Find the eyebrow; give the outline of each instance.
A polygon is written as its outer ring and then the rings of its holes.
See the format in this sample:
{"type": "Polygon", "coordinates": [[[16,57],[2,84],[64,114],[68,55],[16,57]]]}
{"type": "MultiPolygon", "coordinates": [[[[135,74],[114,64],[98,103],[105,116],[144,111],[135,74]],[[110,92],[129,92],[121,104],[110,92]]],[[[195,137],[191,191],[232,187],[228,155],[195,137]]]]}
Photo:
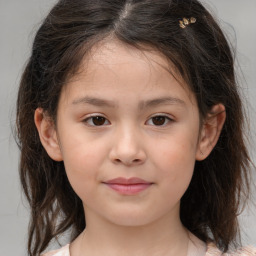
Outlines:
{"type": "Polygon", "coordinates": [[[86,97],[79,98],[73,101],[72,103],[73,105],[82,104],[88,104],[101,107],[109,107],[113,108],[117,106],[116,105],[114,102],[107,100],[99,98],[91,97],[86,96],[86,97]]]}
{"type": "MultiPolygon", "coordinates": [[[[164,98],[159,98],[143,101],[139,103],[139,109],[143,109],[147,108],[154,107],[161,105],[181,105],[185,106],[186,105],[184,101],[178,98],[172,97],[162,97],[164,98]]],[[[109,100],[98,98],[86,96],[86,97],[79,98],[73,101],[72,103],[73,105],[84,104],[88,104],[100,107],[108,107],[113,108],[117,107],[117,104],[114,102],[109,100]]]]}
{"type": "Polygon", "coordinates": [[[150,100],[147,100],[140,103],[139,106],[142,109],[151,107],[155,107],[159,105],[181,105],[185,106],[186,105],[184,101],[178,98],[172,97],[166,97],[162,98],[158,98],[150,100]]]}

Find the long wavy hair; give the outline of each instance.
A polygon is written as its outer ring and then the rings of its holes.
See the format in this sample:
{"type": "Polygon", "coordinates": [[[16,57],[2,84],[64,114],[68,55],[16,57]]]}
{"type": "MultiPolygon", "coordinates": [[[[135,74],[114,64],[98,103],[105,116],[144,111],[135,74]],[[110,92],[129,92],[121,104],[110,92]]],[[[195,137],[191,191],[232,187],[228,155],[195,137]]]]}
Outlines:
{"type": "Polygon", "coordinates": [[[55,162],[49,157],[41,144],[34,120],[34,112],[39,107],[44,109],[52,119],[56,120],[57,107],[62,88],[70,77],[78,71],[81,62],[94,45],[111,35],[125,44],[141,49],[156,49],[170,60],[196,97],[201,119],[205,117],[213,105],[221,103],[225,106],[227,118],[217,144],[207,159],[196,163],[191,183],[181,200],[180,218],[185,227],[206,243],[210,240],[216,243],[219,248],[225,251],[238,240],[239,229],[237,219],[241,204],[248,195],[249,172],[251,164],[245,144],[244,127],[244,112],[235,79],[233,54],[227,41],[219,26],[210,14],[199,1],[190,0],[60,0],[53,8],[43,22],[35,36],[31,55],[26,65],[20,84],[17,102],[17,136],[21,154],[19,169],[21,182],[31,209],[31,217],[28,240],[28,251],[30,256],[36,256],[46,249],[51,241],[68,230],[72,230],[71,240],[75,239],[86,226],[82,202],[73,190],[67,178],[63,162],[55,162]],[[196,22],[181,28],[179,22],[184,18],[196,17],[196,22]]]}

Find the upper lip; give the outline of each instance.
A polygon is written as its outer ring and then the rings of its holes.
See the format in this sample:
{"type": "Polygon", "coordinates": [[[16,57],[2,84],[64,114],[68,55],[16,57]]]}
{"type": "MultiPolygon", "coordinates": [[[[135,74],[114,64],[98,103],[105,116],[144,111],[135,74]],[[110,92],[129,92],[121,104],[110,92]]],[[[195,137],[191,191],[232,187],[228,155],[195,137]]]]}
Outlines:
{"type": "Polygon", "coordinates": [[[135,177],[129,178],[118,177],[118,178],[113,179],[105,181],[104,183],[109,184],[120,184],[124,185],[141,184],[152,184],[152,182],[149,182],[144,180],[140,178],[135,177]]]}

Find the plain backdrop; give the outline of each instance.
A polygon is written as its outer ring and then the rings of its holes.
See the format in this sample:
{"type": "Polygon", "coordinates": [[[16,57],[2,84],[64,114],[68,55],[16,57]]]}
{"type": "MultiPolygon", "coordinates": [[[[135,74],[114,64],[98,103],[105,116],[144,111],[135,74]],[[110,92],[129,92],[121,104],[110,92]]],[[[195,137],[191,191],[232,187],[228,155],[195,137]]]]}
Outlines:
{"type": "MultiPolygon", "coordinates": [[[[26,202],[21,192],[18,174],[18,163],[19,155],[18,150],[12,135],[12,127],[15,123],[15,103],[19,81],[25,63],[30,53],[33,38],[43,18],[56,1],[54,0],[0,0],[0,115],[0,161],[1,165],[0,178],[0,256],[14,256],[27,255],[25,247],[26,243],[28,219],[28,211],[26,202]]],[[[256,151],[254,147],[255,136],[254,136],[256,124],[255,119],[256,99],[256,24],[255,20],[256,4],[256,0],[204,0],[205,4],[214,14],[220,22],[222,27],[226,32],[229,39],[236,48],[236,66],[239,73],[239,78],[241,81],[241,85],[251,117],[251,127],[252,133],[250,150],[255,163],[256,151]]],[[[242,238],[245,244],[251,243],[256,247],[256,209],[252,206],[248,209],[240,216],[243,232],[242,238]]]]}

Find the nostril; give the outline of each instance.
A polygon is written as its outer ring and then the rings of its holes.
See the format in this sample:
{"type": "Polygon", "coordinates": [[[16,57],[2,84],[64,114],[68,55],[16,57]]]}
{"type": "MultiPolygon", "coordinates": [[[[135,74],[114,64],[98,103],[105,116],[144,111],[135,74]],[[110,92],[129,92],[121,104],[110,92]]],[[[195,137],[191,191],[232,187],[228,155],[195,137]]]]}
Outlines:
{"type": "Polygon", "coordinates": [[[118,164],[121,163],[123,163],[127,165],[137,164],[141,162],[141,159],[135,159],[131,161],[128,160],[128,161],[123,160],[123,161],[120,159],[117,158],[113,161],[118,164]]]}

